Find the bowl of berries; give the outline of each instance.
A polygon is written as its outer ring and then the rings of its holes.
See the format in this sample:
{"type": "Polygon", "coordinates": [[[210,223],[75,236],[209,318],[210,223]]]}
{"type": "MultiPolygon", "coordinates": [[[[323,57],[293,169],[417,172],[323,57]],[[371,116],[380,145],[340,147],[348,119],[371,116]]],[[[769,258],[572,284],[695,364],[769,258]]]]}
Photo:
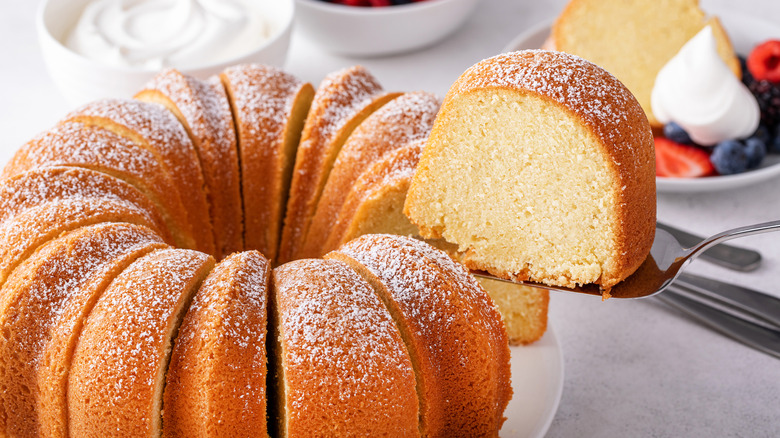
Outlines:
{"type": "Polygon", "coordinates": [[[432,45],[458,29],[467,19],[476,6],[479,0],[296,0],[296,28],[307,38],[331,53],[350,56],[382,56],[411,51],[432,45]]]}

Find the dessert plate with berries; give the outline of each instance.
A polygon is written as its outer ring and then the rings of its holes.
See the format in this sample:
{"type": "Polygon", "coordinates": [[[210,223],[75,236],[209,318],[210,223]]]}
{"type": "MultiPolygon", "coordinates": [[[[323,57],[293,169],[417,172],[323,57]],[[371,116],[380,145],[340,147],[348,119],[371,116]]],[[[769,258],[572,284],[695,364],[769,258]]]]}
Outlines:
{"type": "MultiPolygon", "coordinates": [[[[664,127],[664,134],[655,138],[657,186],[658,192],[694,192],[721,191],[755,184],[780,177],[780,24],[734,11],[713,10],[708,12],[718,15],[731,40],[735,50],[741,57],[743,74],[742,82],[755,97],[761,112],[761,121],[757,131],[746,138],[730,139],[705,147],[695,144],[681,126],[673,122],[664,127]]],[[[543,47],[550,34],[552,22],[545,22],[519,35],[504,48],[504,52],[543,47]]]]}

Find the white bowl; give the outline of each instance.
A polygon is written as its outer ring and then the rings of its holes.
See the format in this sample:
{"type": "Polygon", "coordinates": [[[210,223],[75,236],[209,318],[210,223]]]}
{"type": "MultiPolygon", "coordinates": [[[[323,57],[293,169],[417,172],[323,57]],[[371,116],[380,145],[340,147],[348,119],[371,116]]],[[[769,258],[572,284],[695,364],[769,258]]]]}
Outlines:
{"type": "Polygon", "coordinates": [[[374,56],[395,54],[421,48],[435,43],[459,28],[471,14],[479,0],[429,0],[402,5],[378,7],[365,7],[349,6],[316,0],[296,0],[296,25],[301,33],[327,50],[338,54],[358,56],[374,56]]]}
{"type": "MultiPolygon", "coordinates": [[[[69,49],[64,43],[68,34],[74,26],[89,0],[44,0],[39,8],[37,18],[37,30],[42,53],[50,75],[65,97],[74,105],[78,105],[101,98],[112,97],[131,97],[145,85],[160,70],[115,66],[89,59],[69,49]]],[[[282,67],[287,55],[294,13],[294,0],[256,0],[261,2],[272,29],[272,36],[260,45],[244,55],[218,63],[206,64],[194,68],[180,69],[185,73],[196,77],[203,78],[219,73],[228,66],[244,63],[259,63],[282,67]]]]}

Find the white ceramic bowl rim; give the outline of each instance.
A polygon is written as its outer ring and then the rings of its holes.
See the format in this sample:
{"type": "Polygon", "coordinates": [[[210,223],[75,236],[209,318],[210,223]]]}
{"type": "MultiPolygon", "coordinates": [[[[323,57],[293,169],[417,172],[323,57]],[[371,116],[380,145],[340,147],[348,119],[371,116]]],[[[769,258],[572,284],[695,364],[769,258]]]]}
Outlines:
{"type": "MultiPolygon", "coordinates": [[[[286,9],[287,14],[282,14],[282,18],[276,27],[274,33],[260,45],[244,53],[225,60],[205,64],[195,65],[187,68],[187,70],[203,70],[222,65],[232,65],[247,57],[262,51],[268,47],[274,45],[279,39],[283,38],[285,34],[292,25],[295,14],[295,0],[289,0],[285,2],[290,6],[286,9]]],[[[70,49],[60,39],[55,37],[51,33],[45,18],[48,6],[51,4],[52,0],[44,0],[39,5],[36,14],[36,25],[39,30],[39,35],[44,35],[64,51],[85,62],[99,64],[103,64],[98,61],[87,57],[70,49]]],[[[160,71],[156,68],[151,68],[128,66],[129,67],[111,66],[112,68],[121,69],[129,72],[146,73],[152,73],[160,71]]],[[[281,2],[282,0],[272,0],[281,2]]]]}
{"type": "Polygon", "coordinates": [[[367,15],[399,15],[431,8],[435,8],[441,4],[450,2],[454,0],[425,0],[398,5],[375,7],[353,6],[319,0],[296,0],[305,3],[310,7],[333,13],[338,13],[346,15],[364,16],[367,15]]]}

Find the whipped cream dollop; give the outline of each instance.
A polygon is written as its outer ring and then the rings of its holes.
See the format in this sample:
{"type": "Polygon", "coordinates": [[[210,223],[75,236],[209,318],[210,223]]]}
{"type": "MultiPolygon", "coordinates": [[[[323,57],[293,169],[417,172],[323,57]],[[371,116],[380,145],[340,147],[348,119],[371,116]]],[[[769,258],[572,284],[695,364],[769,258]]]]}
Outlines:
{"type": "Polygon", "coordinates": [[[68,47],[81,55],[110,65],[151,69],[160,69],[165,67],[194,68],[231,59],[248,53],[270,37],[272,25],[265,19],[261,6],[263,2],[248,0],[94,0],[87,5],[65,42],[68,47]]]}
{"type": "Polygon", "coordinates": [[[716,42],[711,26],[707,26],[683,46],[677,54],[658,73],[651,96],[651,103],[653,114],[661,123],[676,122],[688,133],[695,143],[706,146],[713,145],[724,140],[742,138],[750,135],[757,129],[760,118],[760,111],[757,101],[748,89],[732,72],[718,54],[716,42]]]}

